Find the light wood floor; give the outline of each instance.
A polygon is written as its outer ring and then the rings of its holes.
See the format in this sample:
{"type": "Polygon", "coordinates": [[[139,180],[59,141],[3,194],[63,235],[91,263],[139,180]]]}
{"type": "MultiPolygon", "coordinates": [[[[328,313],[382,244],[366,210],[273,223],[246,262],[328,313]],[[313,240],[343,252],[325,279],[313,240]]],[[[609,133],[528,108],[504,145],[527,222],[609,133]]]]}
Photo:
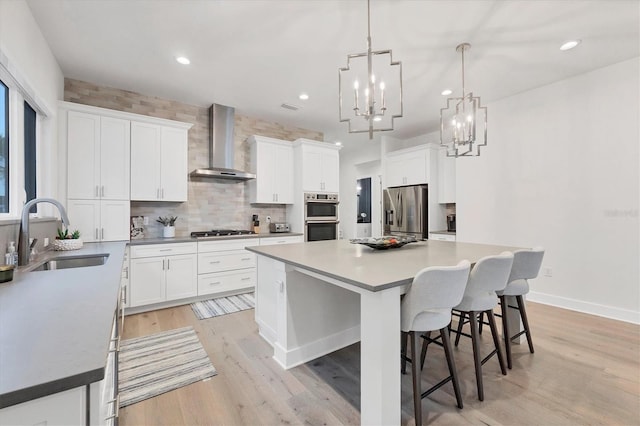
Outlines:
{"type": "MultiPolygon", "coordinates": [[[[634,325],[528,302],[528,309],[536,353],[529,354],[526,344],[514,346],[514,365],[507,376],[501,376],[495,356],[484,365],[485,402],[477,400],[470,341],[464,337],[454,353],[461,381],[465,409],[457,410],[451,384],[446,385],[423,400],[424,422],[429,424],[544,425],[585,425],[589,424],[640,425],[640,326],[634,325]]],[[[259,337],[251,310],[206,320],[197,320],[189,305],[125,317],[124,339],[190,325],[194,327],[218,374],[214,377],[121,409],[120,425],[252,425],[301,424],[324,425],[359,424],[359,345],[354,345],[288,371],[283,370],[273,361],[271,347],[259,337]]],[[[431,344],[422,377],[424,389],[446,375],[446,365],[442,349],[431,344]]],[[[402,376],[402,425],[414,425],[411,387],[411,375],[402,376]]],[[[490,350],[491,336],[485,328],[483,349],[490,350]]]]}

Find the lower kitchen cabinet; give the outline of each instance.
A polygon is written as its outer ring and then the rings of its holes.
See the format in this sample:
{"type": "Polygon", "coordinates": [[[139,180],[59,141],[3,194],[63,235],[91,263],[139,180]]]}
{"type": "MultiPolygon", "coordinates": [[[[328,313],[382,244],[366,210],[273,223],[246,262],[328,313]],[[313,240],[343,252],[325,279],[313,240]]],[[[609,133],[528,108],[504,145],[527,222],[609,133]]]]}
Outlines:
{"type": "Polygon", "coordinates": [[[455,242],[456,240],[456,236],[452,234],[451,234],[429,233],[428,239],[439,241],[444,241],[455,242]]]}
{"type": "Polygon", "coordinates": [[[202,241],[198,243],[198,296],[212,295],[250,289],[255,286],[256,278],[256,255],[243,249],[246,247],[260,245],[259,238],[248,239],[215,241],[202,241]]]}
{"type": "Polygon", "coordinates": [[[71,389],[5,408],[0,411],[0,424],[5,425],[77,425],[86,424],[86,386],[81,386],[76,388],[71,389]]]}
{"type": "Polygon", "coordinates": [[[129,289],[130,297],[128,301],[130,307],[147,305],[196,296],[198,288],[197,281],[197,248],[196,243],[178,243],[174,244],[143,245],[131,247],[131,251],[129,289]]]}

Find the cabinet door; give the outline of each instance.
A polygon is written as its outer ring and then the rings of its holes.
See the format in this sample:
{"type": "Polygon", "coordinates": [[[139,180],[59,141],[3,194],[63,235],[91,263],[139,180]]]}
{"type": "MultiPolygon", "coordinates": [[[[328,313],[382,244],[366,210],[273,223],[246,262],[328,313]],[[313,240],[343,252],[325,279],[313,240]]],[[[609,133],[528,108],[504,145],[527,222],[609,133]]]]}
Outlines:
{"type": "Polygon", "coordinates": [[[387,187],[392,187],[405,185],[405,171],[402,158],[398,156],[388,156],[386,162],[385,179],[385,183],[387,187]]]}
{"type": "Polygon", "coordinates": [[[100,195],[102,199],[117,200],[128,200],[130,192],[130,122],[127,120],[103,117],[101,121],[100,154],[100,195]]]}
{"type": "Polygon", "coordinates": [[[273,172],[273,189],[276,194],[276,202],[279,204],[294,204],[294,178],[293,155],[293,148],[291,147],[276,145],[274,151],[274,157],[271,168],[273,172]]]}
{"type": "Polygon", "coordinates": [[[322,190],[326,192],[332,192],[339,193],[339,152],[332,150],[327,150],[322,156],[322,190]]]}
{"type": "Polygon", "coordinates": [[[67,205],[67,213],[70,221],[69,230],[79,230],[81,237],[84,242],[94,242],[100,239],[99,231],[100,217],[100,201],[96,200],[75,200],[69,199],[67,205]]]}
{"type": "Polygon", "coordinates": [[[106,200],[101,201],[100,218],[100,235],[102,241],[121,241],[130,239],[130,201],[106,200]]]}
{"type": "Polygon", "coordinates": [[[131,178],[130,192],[132,200],[149,201],[155,201],[160,199],[160,187],[161,127],[159,126],[135,122],[131,122],[131,178]]]}
{"type": "Polygon", "coordinates": [[[274,177],[277,173],[276,169],[278,165],[276,154],[277,145],[264,142],[256,142],[254,148],[256,152],[251,154],[256,156],[254,157],[256,174],[255,185],[255,195],[252,203],[263,203],[272,204],[276,203],[275,195],[277,190],[274,181],[274,177]]]}
{"type": "Polygon", "coordinates": [[[166,256],[166,300],[173,300],[196,296],[198,288],[197,281],[197,254],[190,254],[188,255],[166,256]]]}
{"type": "Polygon", "coordinates": [[[169,128],[163,127],[161,134],[161,161],[160,165],[161,199],[164,201],[187,201],[188,195],[188,142],[186,130],[169,128]]]}
{"type": "Polygon", "coordinates": [[[85,385],[39,398],[19,404],[8,407],[0,410],[0,424],[5,425],[75,425],[88,424],[86,417],[86,390],[85,385]]]}
{"type": "Polygon", "coordinates": [[[164,257],[154,257],[150,258],[130,259],[130,281],[129,285],[130,295],[130,306],[132,307],[162,302],[166,300],[165,273],[164,269],[166,261],[164,257]]]}
{"type": "Polygon", "coordinates": [[[406,179],[405,184],[408,185],[423,184],[428,183],[427,172],[427,154],[426,149],[403,155],[403,168],[406,179]]]}
{"type": "Polygon", "coordinates": [[[95,199],[99,197],[100,161],[100,117],[96,115],[69,111],[68,116],[67,143],[67,178],[68,198],[85,199],[95,199]]]}
{"type": "Polygon", "coordinates": [[[318,192],[322,191],[322,152],[309,147],[303,147],[303,157],[302,159],[303,163],[302,168],[303,190],[311,192],[318,192]]]}

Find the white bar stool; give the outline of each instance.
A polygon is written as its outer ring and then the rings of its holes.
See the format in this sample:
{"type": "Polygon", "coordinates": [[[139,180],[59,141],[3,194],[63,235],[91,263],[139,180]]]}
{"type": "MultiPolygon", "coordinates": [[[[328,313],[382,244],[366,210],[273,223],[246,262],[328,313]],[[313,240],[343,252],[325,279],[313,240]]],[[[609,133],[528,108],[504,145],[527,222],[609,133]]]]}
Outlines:
{"type": "Polygon", "coordinates": [[[422,399],[449,381],[452,381],[456,397],[458,407],[462,408],[463,404],[460,392],[455,364],[452,354],[452,349],[448,331],[448,327],[451,321],[451,309],[462,300],[469,275],[470,263],[466,260],[462,260],[456,267],[432,267],[423,269],[415,276],[411,285],[401,302],[402,371],[404,375],[407,360],[411,362],[412,368],[414,409],[416,425],[422,425],[422,399]],[[429,333],[436,330],[440,330],[450,375],[439,383],[423,393],[421,391],[421,374],[422,366],[418,360],[418,354],[420,350],[419,338],[422,333],[429,333]],[[412,359],[406,357],[407,337],[411,335],[412,359]]]}
{"type": "Polygon", "coordinates": [[[484,401],[484,396],[482,374],[482,365],[494,355],[497,354],[502,374],[507,374],[505,365],[500,346],[493,310],[498,304],[496,292],[504,289],[512,267],[514,255],[510,252],[504,252],[496,256],[488,256],[481,259],[476,263],[471,271],[468,283],[462,301],[452,309],[460,312],[460,316],[455,344],[457,346],[461,335],[471,337],[473,350],[477,387],[479,401],[484,401]],[[495,348],[491,353],[481,360],[480,356],[478,316],[482,313],[486,313],[489,323],[495,348]],[[462,332],[465,316],[469,316],[471,334],[467,335],[462,332]]]}
{"type": "Polygon", "coordinates": [[[524,333],[526,336],[530,352],[534,354],[534,350],[528,321],[523,296],[529,292],[529,285],[527,280],[536,278],[539,272],[545,252],[544,248],[537,247],[530,250],[519,250],[514,252],[514,259],[513,264],[507,285],[504,290],[496,292],[500,300],[502,316],[503,334],[508,368],[512,369],[511,341],[519,337],[524,333]],[[511,308],[518,309],[523,325],[523,331],[511,336],[509,330],[510,326],[507,319],[507,309],[511,308]],[[517,306],[509,306],[506,300],[506,296],[516,296],[517,306]]]}

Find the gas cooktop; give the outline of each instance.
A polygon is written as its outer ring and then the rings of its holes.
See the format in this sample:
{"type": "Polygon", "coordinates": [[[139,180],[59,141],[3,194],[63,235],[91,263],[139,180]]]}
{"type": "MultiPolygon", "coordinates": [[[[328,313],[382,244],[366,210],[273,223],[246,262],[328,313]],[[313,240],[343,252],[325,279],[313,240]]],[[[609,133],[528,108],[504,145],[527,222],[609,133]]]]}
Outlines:
{"type": "Polygon", "coordinates": [[[250,230],[244,230],[222,229],[213,229],[215,230],[203,231],[191,232],[191,237],[199,238],[208,237],[225,236],[244,235],[248,235],[255,234],[255,232],[250,230]]]}

